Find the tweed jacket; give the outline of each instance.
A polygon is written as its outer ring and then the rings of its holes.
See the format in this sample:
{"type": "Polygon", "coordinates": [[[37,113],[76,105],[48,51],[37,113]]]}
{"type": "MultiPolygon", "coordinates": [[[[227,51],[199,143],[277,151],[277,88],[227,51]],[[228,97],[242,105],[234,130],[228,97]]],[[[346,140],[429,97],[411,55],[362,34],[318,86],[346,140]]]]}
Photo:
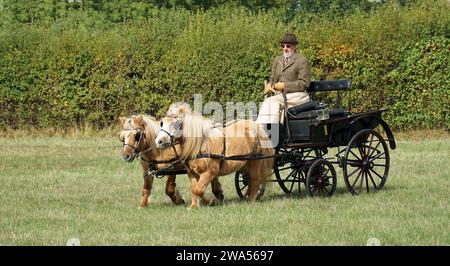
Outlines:
{"type": "Polygon", "coordinates": [[[311,75],[308,60],[302,54],[294,53],[291,57],[285,67],[284,65],[284,56],[282,55],[274,59],[272,67],[272,75],[271,80],[273,85],[277,82],[285,82],[285,93],[300,92],[306,92],[307,88],[309,87],[311,75]]]}

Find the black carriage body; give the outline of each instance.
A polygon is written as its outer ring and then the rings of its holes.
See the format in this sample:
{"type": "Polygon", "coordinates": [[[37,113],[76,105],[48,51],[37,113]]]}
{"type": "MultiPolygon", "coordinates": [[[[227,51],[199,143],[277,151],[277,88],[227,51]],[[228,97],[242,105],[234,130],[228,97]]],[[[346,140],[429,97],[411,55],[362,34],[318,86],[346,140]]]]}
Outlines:
{"type": "MultiPolygon", "coordinates": [[[[307,91],[312,94],[318,92],[333,91],[337,91],[337,109],[329,111],[329,118],[325,120],[319,120],[318,115],[319,103],[312,101],[302,105],[292,107],[285,110],[283,131],[280,135],[282,136],[281,146],[310,148],[317,147],[331,147],[346,146],[355,134],[365,129],[375,129],[380,125],[386,133],[391,148],[395,149],[395,141],[392,132],[387,124],[381,117],[382,113],[389,109],[385,109],[375,110],[353,114],[352,112],[344,110],[340,106],[340,91],[347,91],[351,90],[351,80],[329,80],[327,81],[312,81],[307,91]]],[[[287,101],[284,93],[285,103],[287,107],[287,101]]]]}
{"type": "Polygon", "coordinates": [[[299,116],[291,116],[285,122],[289,128],[284,127],[285,133],[285,145],[292,146],[329,147],[346,146],[353,135],[362,130],[367,129],[375,129],[381,124],[384,129],[390,132],[390,129],[386,128],[381,117],[382,112],[386,111],[385,109],[353,114],[342,110],[335,110],[330,112],[330,118],[322,121],[317,119],[317,111],[308,111],[306,116],[303,114],[299,116]]]}
{"type": "MultiPolygon", "coordinates": [[[[300,193],[300,184],[304,183],[308,196],[332,196],[336,190],[336,172],[333,165],[339,166],[342,170],[347,189],[354,195],[361,193],[365,184],[367,192],[382,189],[388,177],[390,161],[389,153],[386,140],[392,150],[396,148],[394,137],[387,123],[382,119],[382,115],[387,109],[374,110],[358,113],[353,113],[340,108],[340,91],[351,89],[351,80],[333,80],[331,81],[312,81],[308,90],[312,95],[316,92],[331,91],[337,91],[337,109],[329,111],[327,115],[326,105],[313,101],[297,106],[284,109],[284,115],[283,124],[280,128],[280,142],[275,151],[274,172],[276,179],[271,181],[278,182],[283,191],[288,194],[292,193],[297,183],[300,193]],[[334,161],[332,157],[325,158],[329,148],[338,147],[334,161]],[[380,128],[386,133],[387,139],[379,133],[380,128]]],[[[240,174],[236,173],[236,184],[240,184],[240,174]]],[[[285,104],[288,107],[286,96],[283,92],[285,104]]],[[[235,185],[238,191],[242,187],[235,185]]]]}

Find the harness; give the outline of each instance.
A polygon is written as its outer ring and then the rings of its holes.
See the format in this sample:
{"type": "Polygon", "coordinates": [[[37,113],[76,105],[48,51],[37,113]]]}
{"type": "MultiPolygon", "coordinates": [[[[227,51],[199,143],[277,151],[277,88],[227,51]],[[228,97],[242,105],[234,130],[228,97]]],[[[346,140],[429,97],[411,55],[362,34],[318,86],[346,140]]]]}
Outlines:
{"type": "MultiPolygon", "coordinates": [[[[240,155],[226,156],[226,137],[222,131],[223,137],[223,149],[221,154],[214,154],[206,153],[198,154],[196,157],[184,160],[179,159],[178,155],[176,152],[175,145],[179,143],[181,145],[183,144],[175,137],[178,133],[181,128],[181,123],[176,117],[171,117],[177,119],[176,130],[173,134],[161,128],[161,131],[168,135],[170,139],[170,146],[174,149],[176,156],[173,160],[172,164],[169,167],[153,171],[151,172],[156,176],[163,175],[164,171],[170,170],[174,168],[177,163],[182,163],[190,174],[195,174],[191,170],[189,166],[189,161],[191,160],[208,158],[209,159],[216,159],[220,160],[220,167],[221,169],[225,160],[233,160],[237,161],[242,160],[255,160],[273,158],[275,157],[275,155],[265,156],[261,153],[256,153],[259,141],[256,141],[252,149],[251,153],[244,155],[240,155]]],[[[216,126],[211,127],[216,129],[216,126]]],[[[227,126],[232,123],[224,125],[227,126]]]]}
{"type": "MultiPolygon", "coordinates": [[[[154,146],[144,151],[139,151],[139,145],[145,138],[145,134],[143,134],[142,129],[137,129],[132,126],[131,121],[129,121],[130,127],[133,129],[127,129],[136,131],[139,136],[136,145],[134,146],[124,143],[123,146],[130,146],[133,150],[133,157],[138,157],[149,165],[145,174],[154,176],[159,179],[166,175],[168,170],[172,174],[184,174],[184,170],[172,170],[179,168],[181,163],[188,173],[195,175],[189,166],[189,161],[191,160],[207,158],[220,160],[220,167],[221,169],[225,160],[256,160],[273,158],[277,155],[265,156],[261,153],[256,153],[259,141],[256,141],[252,149],[251,153],[244,155],[240,155],[226,156],[226,138],[223,132],[223,149],[221,154],[215,154],[205,153],[199,154],[194,158],[182,160],[178,154],[175,145],[179,144],[182,145],[182,141],[178,138],[175,137],[181,129],[182,123],[178,118],[174,117],[176,121],[174,126],[176,131],[173,134],[161,128],[160,130],[169,136],[171,146],[175,154],[174,158],[167,160],[146,160],[142,155],[154,148],[154,146]],[[167,167],[158,169],[157,164],[167,164],[170,163],[167,167]]],[[[227,126],[231,124],[231,123],[224,125],[227,126]]],[[[211,127],[215,129],[215,126],[211,127]]]]}
{"type": "Polygon", "coordinates": [[[175,146],[177,142],[173,142],[173,137],[171,140],[172,146],[174,150],[175,154],[175,158],[167,160],[146,160],[142,155],[155,148],[153,146],[143,151],[139,151],[139,147],[142,141],[145,140],[145,134],[142,129],[138,128],[134,128],[130,119],[129,124],[132,129],[124,129],[124,131],[136,131],[136,135],[137,139],[136,143],[134,146],[124,142],[123,147],[127,146],[131,147],[133,151],[132,155],[133,159],[139,157],[142,161],[146,162],[149,166],[147,170],[146,175],[154,175],[158,178],[162,178],[163,175],[153,174],[160,170],[160,172],[169,170],[175,167],[178,162],[180,161],[175,146]],[[169,167],[158,170],[156,165],[161,164],[166,164],[169,163],[173,163],[169,167]]]}

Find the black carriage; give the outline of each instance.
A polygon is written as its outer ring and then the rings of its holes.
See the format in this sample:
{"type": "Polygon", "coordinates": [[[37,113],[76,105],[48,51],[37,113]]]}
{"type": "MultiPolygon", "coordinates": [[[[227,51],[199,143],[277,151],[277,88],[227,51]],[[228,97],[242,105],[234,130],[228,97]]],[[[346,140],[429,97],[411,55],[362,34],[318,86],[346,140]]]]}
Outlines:
{"type": "MultiPolygon", "coordinates": [[[[325,104],[315,101],[285,109],[280,132],[280,143],[275,150],[274,169],[275,179],[267,181],[278,183],[285,194],[290,194],[297,188],[300,192],[301,184],[305,184],[307,194],[311,196],[331,196],[336,192],[337,176],[335,165],[342,168],[342,172],[347,189],[355,196],[365,190],[368,192],[372,190],[377,191],[383,188],[389,174],[390,160],[388,145],[392,149],[396,148],[394,137],[388,125],[380,116],[388,109],[373,110],[359,113],[353,113],[340,107],[340,92],[345,91],[350,91],[352,86],[351,80],[333,80],[329,81],[312,81],[308,90],[313,99],[316,92],[337,91],[337,108],[329,111],[325,104]],[[328,156],[329,149],[337,148],[336,154],[332,157],[328,156]]],[[[238,195],[244,199],[248,180],[247,176],[238,171],[235,175],[235,184],[238,195]]],[[[285,106],[287,106],[286,95],[283,95],[285,100],[285,106]]]]}

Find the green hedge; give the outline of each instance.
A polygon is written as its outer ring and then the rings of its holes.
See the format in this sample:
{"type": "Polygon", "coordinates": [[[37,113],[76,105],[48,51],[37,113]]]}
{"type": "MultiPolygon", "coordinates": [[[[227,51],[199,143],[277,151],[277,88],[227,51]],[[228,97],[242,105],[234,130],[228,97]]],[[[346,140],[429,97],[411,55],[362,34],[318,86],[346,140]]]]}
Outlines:
{"type": "MultiPolygon", "coordinates": [[[[383,107],[392,107],[386,118],[394,128],[450,128],[449,109],[449,4],[444,0],[438,2],[429,0],[405,7],[389,3],[369,12],[357,11],[348,16],[336,18],[324,15],[306,18],[299,15],[286,24],[276,10],[255,12],[237,8],[214,8],[206,11],[160,10],[147,19],[126,23],[110,23],[93,19],[88,13],[74,12],[47,25],[14,23],[2,25],[0,36],[0,128],[65,128],[90,126],[102,128],[114,123],[118,116],[145,112],[161,117],[171,102],[181,100],[192,102],[194,93],[203,93],[203,101],[218,101],[224,104],[228,101],[262,101],[262,83],[270,74],[271,60],[280,53],[277,41],[287,29],[296,32],[300,39],[299,49],[310,59],[314,79],[352,78],[355,83],[364,83],[364,88],[345,95],[343,101],[345,105],[352,105],[354,112],[383,107]]],[[[335,94],[319,95],[322,100],[332,101],[335,94]]]]}

